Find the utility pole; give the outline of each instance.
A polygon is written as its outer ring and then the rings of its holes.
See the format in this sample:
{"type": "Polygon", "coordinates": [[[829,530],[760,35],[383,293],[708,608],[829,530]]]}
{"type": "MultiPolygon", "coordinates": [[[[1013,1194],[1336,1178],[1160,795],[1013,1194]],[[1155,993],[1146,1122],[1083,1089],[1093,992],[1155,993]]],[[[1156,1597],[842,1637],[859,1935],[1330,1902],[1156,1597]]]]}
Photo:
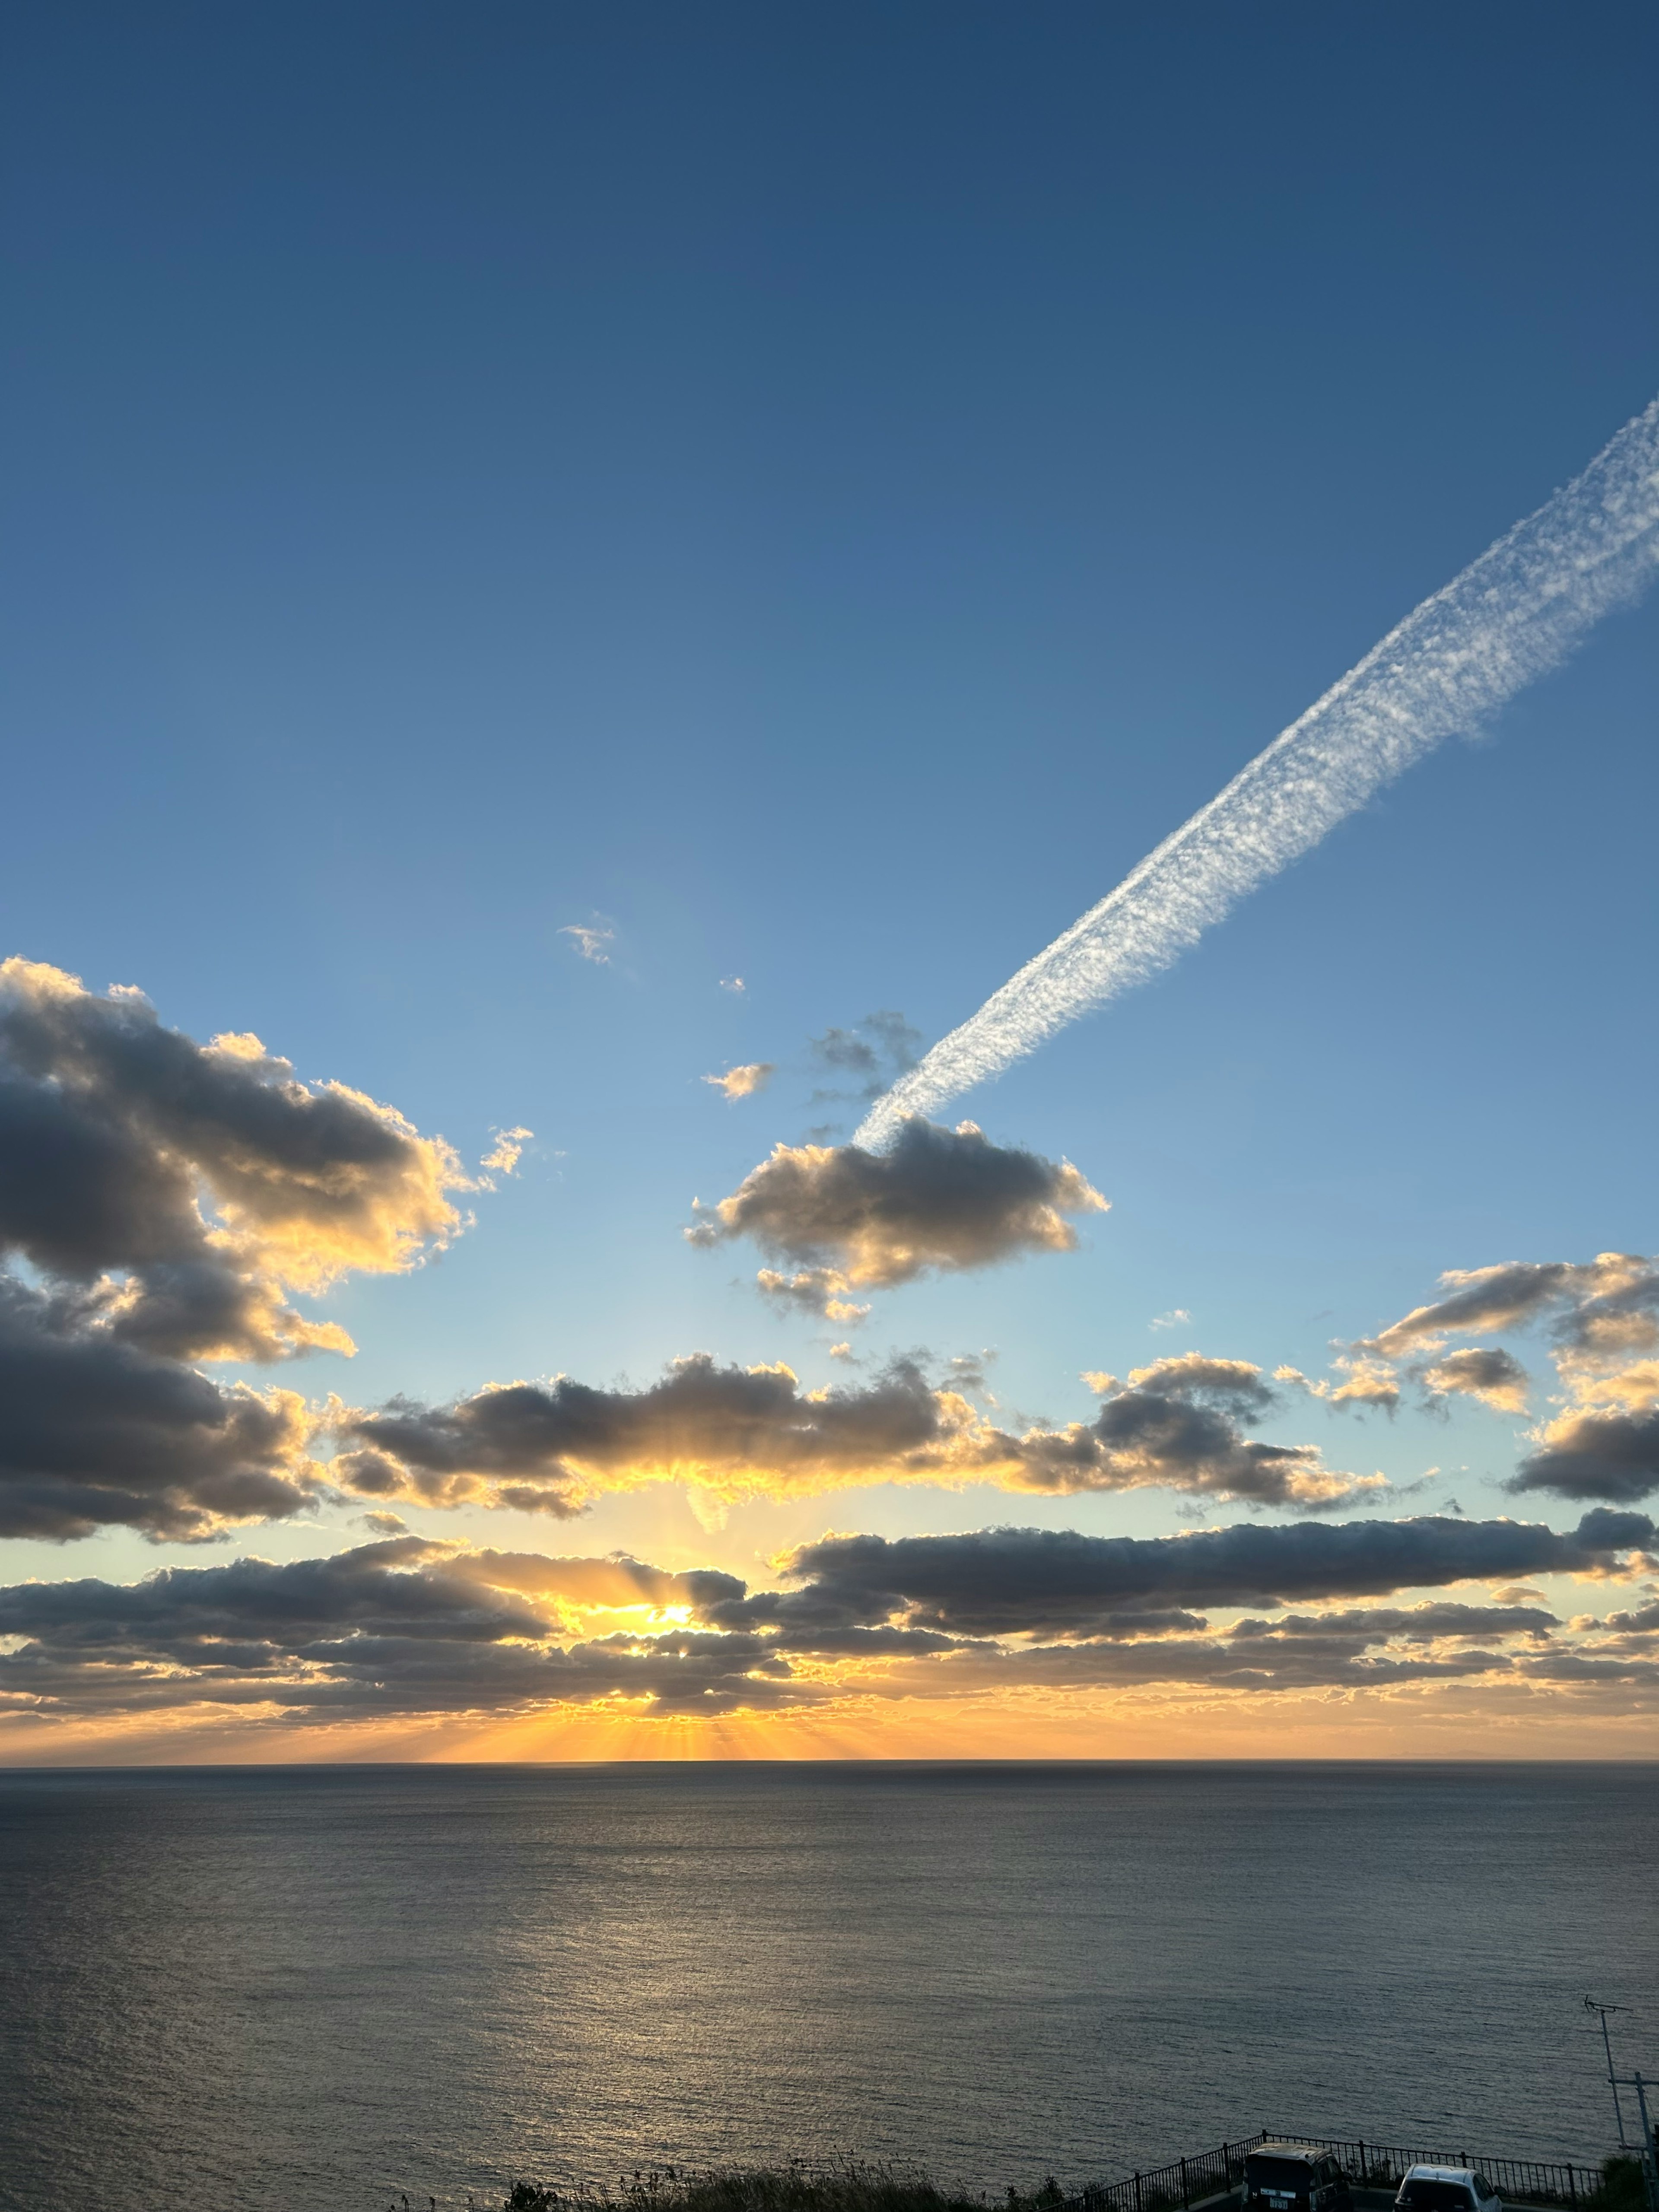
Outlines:
{"type": "Polygon", "coordinates": [[[1628,2148],[1618,2093],[1621,2086],[1635,2088],[1641,2123],[1641,2139],[1638,2155],[1650,2212],[1659,2212],[1659,2148],[1648,2105],[1647,2089],[1659,2085],[1644,2079],[1638,2069],[1632,2076],[1617,2076],[1613,2064],[1607,2021],[1609,2013],[1627,2008],[1601,2006],[1587,1995],[1584,2000],[1584,2009],[1600,2014],[1607,2061],[1607,2076],[1613,2096],[1621,2148],[1628,2148]]]}
{"type": "Polygon", "coordinates": [[[1618,2091],[1619,2083],[1615,2075],[1607,2019],[1610,2013],[1626,2011],[1627,2008],[1601,2005],[1587,1995],[1583,2001],[1584,2010],[1599,2014],[1607,2060],[1607,2076],[1613,2094],[1619,2143],[1621,2148],[1628,2148],[1618,2091]]]}

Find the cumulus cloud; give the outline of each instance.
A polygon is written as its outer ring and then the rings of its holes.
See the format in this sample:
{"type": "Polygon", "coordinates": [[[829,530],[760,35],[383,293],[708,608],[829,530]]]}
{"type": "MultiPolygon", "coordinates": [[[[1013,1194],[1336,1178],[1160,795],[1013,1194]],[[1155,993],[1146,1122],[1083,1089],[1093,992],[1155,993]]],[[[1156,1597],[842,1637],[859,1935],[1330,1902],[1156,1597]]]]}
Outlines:
{"type": "Polygon", "coordinates": [[[811,1706],[851,1688],[946,1698],[1022,1686],[1063,1690],[1163,1682],[1251,1695],[1485,1677],[1522,1683],[1659,1685],[1648,1607],[1564,1643],[1554,1615],[1538,1603],[1331,1604],[1331,1601],[1452,1583],[1521,1557],[1549,1571],[1601,1571],[1654,1529],[1642,1516],[1598,1514],[1565,1537],[1528,1524],[1443,1522],[1222,1529],[1164,1540],[1101,1539],[1010,1528],[945,1538],[833,1537],[799,1550],[786,1565],[787,1589],[750,1592],[739,1578],[709,1568],[671,1572],[620,1553],[602,1559],[486,1550],[404,1536],[320,1559],[168,1569],[131,1585],[93,1579],[0,1589],[0,1716],[14,1724],[204,1708],[276,1724],[468,1712],[495,1715],[624,1698],[646,1713],[692,1715],[811,1706]],[[1190,1602],[1276,1611],[1217,1630],[1190,1602]],[[1286,1597],[1324,1610],[1285,1612],[1286,1597]]]}
{"type": "Polygon", "coordinates": [[[599,1492],[659,1480],[685,1481],[726,1498],[760,1493],[804,1494],[875,1482],[992,1483],[1008,1489],[1066,1494],[1162,1486],[1187,1493],[1322,1512],[1382,1482],[1328,1470],[1314,1445],[1274,1445],[1245,1437],[1242,1425],[1267,1414],[1276,1396],[1253,1365],[1192,1354],[1132,1371],[1128,1387],[1107,1397],[1094,1422],[1007,1431],[975,1407],[963,1391],[983,1384],[982,1361],[953,1370],[947,1387],[935,1387],[916,1359],[899,1359],[863,1386],[806,1391],[787,1365],[720,1366],[705,1353],[685,1358],[647,1388],[596,1389],[568,1378],[494,1387],[443,1408],[398,1401],[377,1413],[339,1410],[332,1479],[360,1494],[451,1505],[475,1500],[568,1516],[599,1492]]]}
{"type": "Polygon", "coordinates": [[[773,1063],[757,1062],[729,1067],[724,1074],[703,1076],[703,1082],[721,1091],[729,1102],[757,1094],[765,1089],[775,1070],[773,1063]]]}
{"type": "Polygon", "coordinates": [[[1314,1444],[1276,1445],[1248,1437],[1242,1431],[1274,1409],[1278,1396],[1255,1364],[1191,1353],[1133,1370],[1123,1389],[1108,1374],[1092,1372],[1084,1378],[1103,1401],[1096,1420],[1003,1439],[1022,1469],[1019,1486],[1069,1493],[1164,1486],[1190,1493],[1322,1512],[1383,1484],[1379,1476],[1358,1477],[1328,1469],[1314,1444]]]}
{"type": "Polygon", "coordinates": [[[1395,1359],[1417,1355],[1408,1371],[1436,1398],[1461,1391],[1503,1413],[1525,1412],[1529,1379],[1521,1363],[1502,1347],[1445,1347],[1453,1333],[1493,1334],[1535,1327],[1546,1328],[1549,1357],[1564,1387],[1568,1409],[1532,1433],[1536,1446],[1506,1486],[1514,1492],[1545,1492],[1565,1498],[1626,1503],[1646,1497],[1659,1486],[1659,1275],[1654,1262],[1639,1255],[1608,1252],[1589,1262],[1514,1262],[1443,1275],[1443,1298],[1413,1310],[1361,1350],[1395,1359]]]}
{"type": "Polygon", "coordinates": [[[773,1257],[836,1269],[853,1286],[890,1286],[932,1271],[953,1272],[983,1267],[1028,1252],[1071,1250],[1078,1239],[1067,1215],[1105,1210],[1106,1201],[1069,1163],[1055,1164],[1026,1150],[995,1146],[969,1121],[952,1131],[915,1120],[904,1124],[890,1152],[876,1155],[855,1146],[778,1146],[732,1194],[712,1207],[697,1206],[698,1219],[685,1233],[691,1242],[708,1246],[747,1236],[773,1257]]]}
{"type": "Polygon", "coordinates": [[[1540,1492],[1574,1500],[1595,1498],[1634,1504],[1659,1490],[1659,1406],[1643,1412],[1601,1413],[1574,1410],[1548,1425],[1541,1431],[1540,1449],[1525,1459],[1505,1488],[1517,1493],[1540,1492]]]}
{"type": "Polygon", "coordinates": [[[13,958],[0,964],[0,1533],[70,1537],[110,1521],[161,1536],[204,1535],[230,1521],[291,1515],[311,1500],[316,1480],[305,1458],[306,1413],[292,1393],[222,1389],[196,1371],[202,1360],[276,1360],[314,1349],[353,1350],[343,1329],[297,1310],[292,1296],[321,1291],[349,1272],[401,1273],[462,1227],[452,1194],[476,1188],[444,1140],[423,1137],[397,1111],[340,1084],[305,1085],[253,1035],[228,1032],[204,1046],[161,1024],[143,995],[128,988],[98,995],[58,969],[13,958]]]}
{"type": "Polygon", "coordinates": [[[1524,1414],[1527,1408],[1529,1378],[1524,1367],[1508,1352],[1498,1347],[1468,1347],[1452,1352],[1422,1369],[1421,1380],[1436,1395],[1463,1395],[1475,1398],[1497,1411],[1524,1414]]]}

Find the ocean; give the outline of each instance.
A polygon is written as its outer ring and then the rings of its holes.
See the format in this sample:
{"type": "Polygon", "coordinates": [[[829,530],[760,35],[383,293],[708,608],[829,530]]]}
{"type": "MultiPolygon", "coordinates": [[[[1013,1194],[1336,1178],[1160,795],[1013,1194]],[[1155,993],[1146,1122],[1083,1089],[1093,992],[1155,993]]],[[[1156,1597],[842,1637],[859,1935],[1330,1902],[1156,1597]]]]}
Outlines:
{"type": "Polygon", "coordinates": [[[1624,2062],[1659,2071],[1659,1918],[1654,1899],[1659,1765],[987,1765],[813,1764],[0,1771],[0,2205],[22,2212],[382,2212],[394,2202],[495,2208],[511,2179],[603,2181],[643,2166],[854,2155],[907,2160],[995,2197],[1054,2174],[1067,2190],[1267,2127],[1506,2154],[1595,2159],[1613,2136],[1599,2033],[1582,1997],[1632,2004],[1624,2062]]]}

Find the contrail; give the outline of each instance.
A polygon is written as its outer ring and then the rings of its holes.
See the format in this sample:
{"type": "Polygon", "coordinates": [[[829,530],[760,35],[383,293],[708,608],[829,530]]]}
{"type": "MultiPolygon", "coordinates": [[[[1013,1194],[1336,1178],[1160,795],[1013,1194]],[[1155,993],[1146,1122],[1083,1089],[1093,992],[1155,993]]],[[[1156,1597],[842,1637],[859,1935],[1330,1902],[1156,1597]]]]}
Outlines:
{"type": "Polygon", "coordinates": [[[948,1035],[871,1109],[852,1141],[870,1149],[890,1139],[905,1116],[927,1114],[1024,1055],[1062,1026],[1164,969],[1248,893],[1305,852],[1382,787],[1449,736],[1470,732],[1529,683],[1559,665],[1605,613],[1638,596],[1659,563],[1659,398],[1613,438],[1583,472],[1413,612],[1207,804],[1141,861],[1115,889],[1014,975],[968,1021],[948,1035]]]}

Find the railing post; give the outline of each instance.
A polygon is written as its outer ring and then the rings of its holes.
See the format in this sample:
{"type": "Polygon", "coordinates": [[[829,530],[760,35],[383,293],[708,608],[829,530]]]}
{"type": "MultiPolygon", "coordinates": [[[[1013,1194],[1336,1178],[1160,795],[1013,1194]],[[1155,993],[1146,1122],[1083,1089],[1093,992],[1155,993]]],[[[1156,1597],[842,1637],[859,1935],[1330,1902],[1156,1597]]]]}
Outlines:
{"type": "Polygon", "coordinates": [[[1134,2187],[1136,2212],[1141,2212],[1142,2197],[1140,2172],[1137,2171],[1134,2177],[1134,2187]]]}
{"type": "Polygon", "coordinates": [[[1359,2157],[1359,2178],[1362,2187],[1366,2185],[1366,2179],[1368,2172],[1368,2164],[1364,2143],[1362,2139],[1358,2143],[1359,2157]]]}
{"type": "Polygon", "coordinates": [[[1183,2155],[1180,2160],[1183,2212],[1190,2206],[1188,2177],[1188,2162],[1183,2155]]]}
{"type": "Polygon", "coordinates": [[[1570,2163],[1567,2169],[1570,2200],[1576,2208],[1577,2203],[1576,2185],[1576,2174],[1573,2167],[1570,2163]]]}

